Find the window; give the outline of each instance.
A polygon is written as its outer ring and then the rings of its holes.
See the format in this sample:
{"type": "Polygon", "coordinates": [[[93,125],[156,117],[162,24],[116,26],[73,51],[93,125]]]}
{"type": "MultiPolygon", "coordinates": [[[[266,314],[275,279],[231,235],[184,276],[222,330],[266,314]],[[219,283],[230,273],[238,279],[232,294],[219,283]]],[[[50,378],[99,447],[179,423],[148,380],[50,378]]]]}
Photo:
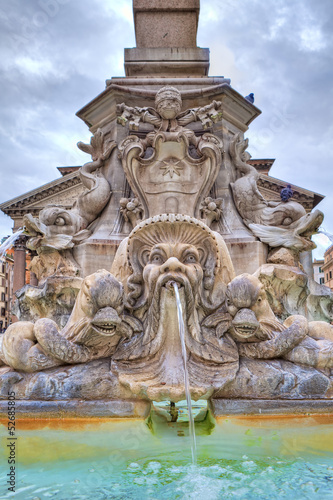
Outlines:
{"type": "Polygon", "coordinates": [[[1,294],[1,301],[4,302],[5,300],[5,294],[3,291],[1,294]]]}
{"type": "Polygon", "coordinates": [[[1,316],[3,316],[4,318],[5,314],[5,308],[1,308],[1,316]]]}
{"type": "Polygon", "coordinates": [[[326,282],[327,282],[329,278],[328,277],[328,273],[326,273],[326,282]]]}
{"type": "Polygon", "coordinates": [[[324,278],[320,278],[320,284],[323,284],[324,282],[324,278]]]}
{"type": "Polygon", "coordinates": [[[322,273],[322,269],[323,268],[319,267],[319,273],[322,273]]]}
{"type": "Polygon", "coordinates": [[[332,271],[329,271],[329,277],[331,280],[332,276],[332,271]]]}

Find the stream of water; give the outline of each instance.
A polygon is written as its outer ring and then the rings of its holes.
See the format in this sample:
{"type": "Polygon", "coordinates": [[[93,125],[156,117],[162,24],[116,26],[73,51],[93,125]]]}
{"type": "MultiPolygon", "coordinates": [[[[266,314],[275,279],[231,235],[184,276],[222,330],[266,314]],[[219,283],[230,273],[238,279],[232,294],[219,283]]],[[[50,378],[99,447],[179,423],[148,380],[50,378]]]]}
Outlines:
{"type": "Polygon", "coordinates": [[[323,234],[329,239],[332,244],[333,242],[333,234],[332,234],[328,232],[322,227],[321,226],[318,230],[318,233],[323,234]]]}
{"type": "Polygon", "coordinates": [[[174,282],[173,285],[175,293],[177,308],[177,312],[179,328],[179,332],[181,343],[182,349],[182,353],[184,369],[184,378],[186,398],[188,408],[189,420],[189,432],[191,443],[192,463],[195,465],[197,461],[197,457],[196,440],[194,420],[192,409],[190,389],[188,373],[187,368],[187,357],[185,341],[185,330],[182,309],[180,297],[178,288],[177,283],[174,282]]]}
{"type": "Polygon", "coordinates": [[[19,230],[14,233],[3,242],[1,246],[0,244],[0,258],[2,258],[10,248],[14,245],[15,241],[17,241],[24,231],[23,227],[22,229],[21,227],[19,230]]]}

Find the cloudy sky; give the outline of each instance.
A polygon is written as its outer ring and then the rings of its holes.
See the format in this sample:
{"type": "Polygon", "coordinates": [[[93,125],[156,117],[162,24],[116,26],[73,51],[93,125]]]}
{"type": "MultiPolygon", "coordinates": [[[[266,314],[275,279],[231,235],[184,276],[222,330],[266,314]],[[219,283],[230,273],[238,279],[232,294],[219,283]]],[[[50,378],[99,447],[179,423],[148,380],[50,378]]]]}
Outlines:
{"type": "MultiPolygon", "coordinates": [[[[123,48],[135,46],[131,0],[0,0],[0,60],[1,82],[0,142],[1,152],[0,203],[22,194],[58,177],[57,166],[80,165],[89,159],[75,147],[78,140],[89,141],[90,135],[85,125],[74,113],[103,90],[107,77],[124,75],[123,64],[123,48]]],[[[210,75],[231,77],[231,86],[244,95],[254,91],[256,104],[262,111],[262,115],[253,122],[247,135],[250,139],[250,152],[254,158],[276,158],[271,175],[327,196],[319,207],[325,214],[324,229],[333,234],[333,2],[329,0],[202,0],[198,35],[198,46],[211,48],[210,75]]],[[[0,218],[0,237],[11,233],[11,219],[2,214],[0,218]]],[[[330,242],[325,236],[317,236],[318,258],[330,242]]]]}

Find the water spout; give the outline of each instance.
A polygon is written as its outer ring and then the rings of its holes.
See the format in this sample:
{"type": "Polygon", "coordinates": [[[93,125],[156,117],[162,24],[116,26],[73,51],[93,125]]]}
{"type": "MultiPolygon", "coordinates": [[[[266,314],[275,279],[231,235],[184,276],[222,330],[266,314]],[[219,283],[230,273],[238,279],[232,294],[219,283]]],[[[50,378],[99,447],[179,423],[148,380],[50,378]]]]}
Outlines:
{"type": "Polygon", "coordinates": [[[323,234],[331,241],[329,242],[333,243],[333,234],[330,233],[326,231],[323,227],[319,227],[318,231],[316,232],[319,233],[323,234]]]}
{"type": "Polygon", "coordinates": [[[0,258],[2,258],[6,253],[14,244],[19,238],[23,233],[25,229],[21,228],[13,234],[4,241],[0,247],[0,258]]]}
{"type": "Polygon", "coordinates": [[[197,459],[195,430],[194,419],[192,410],[191,397],[190,391],[189,380],[187,368],[187,358],[185,342],[185,330],[182,309],[178,286],[176,282],[172,282],[175,294],[177,307],[177,312],[179,327],[179,331],[182,349],[182,353],[184,370],[184,378],[186,399],[188,408],[189,418],[189,431],[191,442],[192,463],[196,464],[197,459]]]}

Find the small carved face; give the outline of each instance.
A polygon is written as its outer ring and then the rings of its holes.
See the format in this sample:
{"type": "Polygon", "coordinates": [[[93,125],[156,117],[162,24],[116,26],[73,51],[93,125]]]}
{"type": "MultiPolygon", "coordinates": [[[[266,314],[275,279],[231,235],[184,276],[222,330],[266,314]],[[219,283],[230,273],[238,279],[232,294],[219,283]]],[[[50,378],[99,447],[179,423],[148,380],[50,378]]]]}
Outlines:
{"type": "Polygon", "coordinates": [[[233,318],[229,332],[237,342],[257,342],[269,338],[267,334],[267,329],[263,325],[271,324],[273,328],[278,322],[273,313],[269,305],[263,285],[257,278],[251,275],[244,274],[237,277],[228,284],[226,295],[226,303],[227,309],[233,318]]]}
{"type": "Polygon", "coordinates": [[[161,243],[154,246],[149,253],[148,259],[143,272],[143,277],[145,282],[149,287],[150,294],[158,283],[159,287],[165,286],[169,287],[172,281],[176,282],[179,288],[185,286],[188,281],[192,289],[197,290],[199,285],[202,281],[203,277],[203,270],[200,261],[200,253],[194,245],[178,243],[174,244],[161,243]]]}
{"type": "Polygon", "coordinates": [[[168,97],[163,99],[157,104],[156,109],[160,116],[164,119],[171,120],[176,118],[180,112],[181,110],[181,106],[178,100],[174,98],[170,97],[168,97]]]}
{"type": "Polygon", "coordinates": [[[79,230],[80,226],[80,221],[77,215],[73,211],[60,207],[49,206],[51,207],[47,207],[40,212],[39,218],[40,222],[46,226],[47,230],[47,236],[51,236],[59,234],[73,235],[79,230]]]}
{"type": "Polygon", "coordinates": [[[123,288],[121,284],[112,274],[105,270],[100,270],[95,273],[85,278],[83,282],[74,307],[72,314],[66,327],[66,338],[78,344],[84,345],[88,347],[93,347],[97,350],[107,348],[109,353],[115,349],[122,337],[130,338],[133,331],[129,325],[124,322],[123,288]]]}
{"type": "Polygon", "coordinates": [[[114,278],[112,274],[105,271],[101,271],[85,278],[81,290],[79,297],[80,305],[82,311],[87,317],[91,319],[91,327],[101,335],[110,335],[114,333],[117,327],[121,322],[121,316],[123,312],[123,289],[121,284],[114,278]]]}

